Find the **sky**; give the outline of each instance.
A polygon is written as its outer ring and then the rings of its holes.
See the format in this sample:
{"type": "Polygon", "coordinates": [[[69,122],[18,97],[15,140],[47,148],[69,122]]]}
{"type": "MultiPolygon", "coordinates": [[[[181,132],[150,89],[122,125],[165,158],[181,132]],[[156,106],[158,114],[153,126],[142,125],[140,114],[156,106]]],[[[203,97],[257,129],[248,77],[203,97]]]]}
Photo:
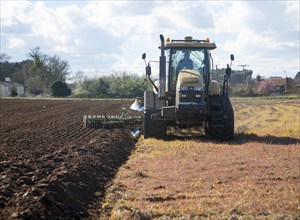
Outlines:
{"type": "MultiPolygon", "coordinates": [[[[145,75],[145,65],[141,57],[142,53],[147,52],[147,60],[158,60],[160,53],[158,47],[160,43],[159,35],[161,34],[172,39],[182,39],[186,36],[192,36],[196,39],[204,39],[208,37],[217,44],[217,48],[211,52],[215,63],[220,68],[225,68],[230,61],[230,54],[235,54],[235,60],[232,65],[233,70],[242,70],[241,65],[249,65],[245,68],[253,70],[253,77],[260,75],[266,77],[274,76],[293,77],[300,71],[300,31],[300,17],[299,13],[300,1],[249,1],[116,1],[32,1],[0,0],[1,14],[1,28],[0,32],[1,42],[1,53],[5,53],[12,57],[10,62],[18,62],[29,58],[28,54],[30,50],[40,46],[41,52],[51,56],[56,55],[69,63],[72,74],[82,70],[88,77],[95,77],[114,72],[124,71],[141,75],[145,75]]],[[[154,65],[152,71],[157,75],[158,68],[154,65]]]]}

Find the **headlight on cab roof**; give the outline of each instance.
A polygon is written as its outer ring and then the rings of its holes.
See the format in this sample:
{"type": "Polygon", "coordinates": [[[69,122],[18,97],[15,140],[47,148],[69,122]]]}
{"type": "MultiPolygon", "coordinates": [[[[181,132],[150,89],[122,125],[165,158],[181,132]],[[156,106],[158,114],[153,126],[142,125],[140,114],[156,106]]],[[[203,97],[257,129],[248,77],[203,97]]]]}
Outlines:
{"type": "Polygon", "coordinates": [[[199,86],[195,86],[194,89],[194,91],[202,91],[203,89],[203,87],[199,86]]]}

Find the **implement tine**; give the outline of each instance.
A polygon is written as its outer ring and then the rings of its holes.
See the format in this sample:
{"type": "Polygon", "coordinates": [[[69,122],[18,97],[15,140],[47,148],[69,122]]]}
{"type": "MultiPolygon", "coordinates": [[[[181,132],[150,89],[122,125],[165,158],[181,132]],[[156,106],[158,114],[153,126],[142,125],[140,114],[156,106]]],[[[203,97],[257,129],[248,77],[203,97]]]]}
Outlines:
{"type": "Polygon", "coordinates": [[[125,128],[129,126],[130,128],[135,125],[141,124],[142,122],[142,117],[138,116],[129,116],[127,112],[123,111],[121,115],[106,115],[108,114],[100,115],[85,115],[83,119],[83,126],[89,128],[99,128],[108,129],[121,128],[125,128]]]}

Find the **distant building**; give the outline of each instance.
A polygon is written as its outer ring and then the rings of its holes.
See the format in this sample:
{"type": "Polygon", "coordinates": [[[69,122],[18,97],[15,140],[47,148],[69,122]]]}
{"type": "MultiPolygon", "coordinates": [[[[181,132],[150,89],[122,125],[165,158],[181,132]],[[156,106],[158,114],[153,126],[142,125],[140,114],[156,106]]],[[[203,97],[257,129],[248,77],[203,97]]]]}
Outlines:
{"type": "Polygon", "coordinates": [[[288,93],[294,88],[294,81],[293,79],[288,77],[284,78],[280,77],[270,77],[266,79],[262,79],[259,75],[256,77],[256,81],[253,86],[253,90],[257,93],[263,95],[280,95],[288,93]]]}
{"type": "MultiPolygon", "coordinates": [[[[230,85],[234,87],[236,86],[243,87],[247,87],[252,85],[252,77],[253,71],[251,70],[244,70],[240,71],[232,70],[231,76],[229,80],[230,85]]],[[[214,72],[212,76],[212,78],[220,82],[222,82],[224,78],[225,71],[224,67],[223,69],[218,69],[214,70],[214,72]]]]}
{"type": "Polygon", "coordinates": [[[264,79],[259,75],[257,75],[256,80],[257,82],[264,81],[264,79]]]}
{"type": "Polygon", "coordinates": [[[240,85],[245,86],[250,86],[251,84],[252,77],[253,71],[251,70],[245,70],[241,71],[235,71],[233,72],[229,81],[232,86],[240,85]]]}
{"type": "Polygon", "coordinates": [[[11,82],[11,78],[9,77],[5,77],[5,82],[0,82],[0,97],[6,97],[11,96],[12,92],[15,91],[17,96],[19,97],[23,97],[24,95],[24,86],[19,83],[15,82],[11,82]]]}

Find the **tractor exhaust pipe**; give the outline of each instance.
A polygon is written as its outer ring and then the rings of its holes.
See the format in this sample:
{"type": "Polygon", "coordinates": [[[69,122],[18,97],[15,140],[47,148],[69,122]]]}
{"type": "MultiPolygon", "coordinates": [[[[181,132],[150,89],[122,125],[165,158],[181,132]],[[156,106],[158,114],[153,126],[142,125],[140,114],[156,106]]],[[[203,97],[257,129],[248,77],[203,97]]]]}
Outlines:
{"type": "Polygon", "coordinates": [[[161,48],[160,46],[161,51],[161,55],[159,61],[159,85],[160,83],[158,94],[159,99],[163,99],[162,100],[166,99],[166,65],[165,48],[164,50],[165,44],[165,40],[163,35],[161,33],[160,37],[161,43],[161,48]]]}

